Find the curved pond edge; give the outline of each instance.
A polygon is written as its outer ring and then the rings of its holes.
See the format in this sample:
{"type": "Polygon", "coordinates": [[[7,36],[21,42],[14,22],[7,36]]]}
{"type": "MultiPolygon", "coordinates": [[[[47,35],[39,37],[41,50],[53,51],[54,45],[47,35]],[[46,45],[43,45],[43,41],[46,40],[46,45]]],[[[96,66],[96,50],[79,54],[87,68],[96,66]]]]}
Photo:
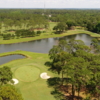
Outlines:
{"type": "Polygon", "coordinates": [[[46,53],[39,53],[27,51],[19,50],[17,50],[15,51],[8,52],[0,53],[0,57],[2,57],[12,55],[21,55],[26,57],[24,58],[32,59],[34,58],[30,55],[44,55],[46,53]]]}
{"type": "Polygon", "coordinates": [[[24,58],[32,58],[30,56],[23,53],[22,52],[21,50],[17,50],[17,51],[6,52],[4,53],[0,53],[0,57],[8,56],[13,55],[21,55],[26,57],[24,58]]]}
{"type": "Polygon", "coordinates": [[[19,60],[26,59],[26,58],[31,59],[31,56],[28,55],[23,52],[25,51],[17,50],[15,51],[8,52],[2,53],[0,53],[0,57],[4,57],[12,55],[21,55],[25,57],[23,58],[19,58],[12,60],[9,61],[5,63],[0,65],[1,66],[10,62],[19,60]]]}
{"type": "Polygon", "coordinates": [[[49,54],[41,53],[31,52],[27,51],[17,50],[15,51],[8,52],[2,53],[0,53],[0,57],[2,57],[12,55],[21,55],[25,56],[25,58],[21,58],[12,60],[7,62],[8,63],[1,64],[0,67],[3,67],[4,65],[9,63],[10,62],[19,60],[28,59],[34,59],[40,56],[47,55],[49,54]],[[35,56],[32,56],[33,55],[35,56]]]}
{"type": "Polygon", "coordinates": [[[100,39],[100,35],[99,34],[88,31],[84,30],[70,30],[65,33],[61,34],[56,34],[43,36],[31,37],[27,38],[23,38],[10,40],[0,40],[0,44],[10,44],[19,43],[33,41],[43,39],[49,38],[62,37],[72,35],[78,34],[82,34],[82,33],[90,35],[92,37],[94,37],[98,39],[99,41],[100,39]]]}

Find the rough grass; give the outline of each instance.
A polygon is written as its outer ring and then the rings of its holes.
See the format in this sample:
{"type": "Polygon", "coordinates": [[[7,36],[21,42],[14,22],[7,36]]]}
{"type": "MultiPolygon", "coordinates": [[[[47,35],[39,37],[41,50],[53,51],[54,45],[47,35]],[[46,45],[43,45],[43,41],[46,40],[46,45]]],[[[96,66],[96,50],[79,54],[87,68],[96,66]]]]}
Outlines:
{"type": "MultiPolygon", "coordinates": [[[[11,69],[13,73],[13,78],[17,78],[15,74],[16,70],[19,68],[21,68],[27,66],[27,67],[29,66],[33,66],[40,69],[40,73],[47,72],[49,76],[53,77],[56,76],[57,76],[57,75],[49,71],[48,72],[48,67],[45,66],[44,63],[49,60],[48,54],[35,53],[31,52],[23,51],[14,51],[16,52],[2,53],[2,57],[4,55],[17,53],[18,55],[18,53],[21,54],[25,55],[29,58],[19,59],[18,61],[18,59],[7,63],[0,66],[1,67],[5,66],[9,66],[11,69]]],[[[50,94],[50,90],[51,92],[52,88],[48,87],[47,82],[45,79],[41,79],[40,76],[36,81],[30,82],[23,82],[19,80],[19,83],[16,85],[15,86],[20,90],[22,95],[24,99],[25,100],[55,100],[55,98],[50,94]]],[[[28,73],[33,73],[33,70],[32,72],[28,71],[30,72],[28,73]]],[[[23,71],[22,72],[23,74],[23,71]]]]}

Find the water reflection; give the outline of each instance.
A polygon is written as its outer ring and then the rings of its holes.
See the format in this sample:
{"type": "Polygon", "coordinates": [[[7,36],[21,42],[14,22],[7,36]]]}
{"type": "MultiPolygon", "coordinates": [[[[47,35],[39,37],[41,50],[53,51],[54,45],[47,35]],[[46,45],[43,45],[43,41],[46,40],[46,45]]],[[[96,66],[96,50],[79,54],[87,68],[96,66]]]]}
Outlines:
{"type": "Polygon", "coordinates": [[[91,40],[94,39],[88,35],[84,34],[78,34],[76,35],[72,35],[64,37],[58,38],[59,37],[55,38],[52,38],[44,39],[33,41],[21,43],[11,44],[7,44],[3,45],[5,44],[0,45],[0,53],[5,52],[13,51],[17,50],[21,50],[35,52],[44,53],[48,53],[49,51],[53,46],[53,45],[57,45],[58,44],[58,40],[60,39],[64,39],[68,41],[69,40],[73,38],[76,40],[82,40],[86,45],[90,45],[91,44],[91,40]]]}

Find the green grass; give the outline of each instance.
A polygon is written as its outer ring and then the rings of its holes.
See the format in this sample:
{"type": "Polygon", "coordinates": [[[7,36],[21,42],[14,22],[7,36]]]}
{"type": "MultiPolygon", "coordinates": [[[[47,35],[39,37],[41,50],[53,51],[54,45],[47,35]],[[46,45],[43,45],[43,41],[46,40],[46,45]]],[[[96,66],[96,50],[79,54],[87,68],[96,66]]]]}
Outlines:
{"type": "Polygon", "coordinates": [[[40,69],[32,65],[33,66],[26,66],[18,68],[16,70],[14,73],[16,78],[21,81],[24,82],[31,82],[36,81],[39,77],[40,73],[40,69]]]}
{"type": "Polygon", "coordinates": [[[49,22],[49,26],[52,31],[53,27],[57,25],[57,22],[49,22]]]}
{"type": "Polygon", "coordinates": [[[5,40],[0,40],[0,44],[8,44],[15,43],[26,42],[36,40],[47,38],[49,38],[53,37],[51,38],[56,37],[61,37],[71,35],[84,33],[90,35],[91,37],[95,37],[100,38],[100,35],[98,34],[87,31],[83,30],[70,30],[62,34],[55,34],[43,35],[34,37],[24,38],[17,39],[5,40]]]}
{"type": "Polygon", "coordinates": [[[70,30],[62,34],[50,34],[46,35],[48,34],[34,37],[24,38],[15,39],[7,40],[2,40],[1,38],[0,43],[1,44],[10,44],[15,43],[26,42],[36,40],[47,38],[60,37],[71,35],[77,34],[81,34],[82,33],[90,35],[91,37],[95,37],[99,39],[100,39],[100,35],[95,33],[84,30],[70,30]]]}
{"type": "Polygon", "coordinates": [[[97,37],[100,41],[100,35],[99,34],[88,31],[81,29],[77,29],[77,28],[74,30],[67,30],[69,31],[62,33],[64,34],[54,34],[54,31],[52,30],[53,28],[57,23],[53,22],[49,22],[49,28],[45,30],[46,32],[41,34],[40,36],[31,37],[23,38],[16,39],[6,40],[2,40],[4,39],[0,38],[0,44],[10,44],[15,43],[26,42],[36,40],[47,38],[49,38],[53,37],[51,38],[56,37],[61,37],[71,35],[84,33],[90,35],[92,37],[97,37]]]}
{"type": "MultiPolygon", "coordinates": [[[[34,71],[30,71],[30,69],[26,70],[28,69],[27,68],[31,66],[31,67],[38,68],[39,70],[38,74],[37,72],[38,79],[37,79],[34,81],[30,82],[26,82],[20,81],[20,80],[19,78],[19,83],[16,85],[14,86],[19,89],[24,99],[25,100],[55,100],[55,99],[50,93],[51,90],[52,92],[52,88],[48,87],[47,82],[47,80],[43,79],[42,80],[39,76],[39,73],[47,72],[49,76],[53,77],[58,75],[53,73],[49,71],[48,72],[48,67],[47,67],[44,65],[46,61],[50,61],[49,60],[48,54],[35,53],[31,52],[23,51],[14,51],[16,52],[12,52],[4,53],[0,54],[0,56],[11,54],[20,54],[28,56],[26,57],[28,58],[14,60],[0,66],[1,67],[5,66],[9,66],[11,69],[13,73],[13,78],[18,78],[18,76],[17,76],[16,77],[16,72],[17,70],[17,75],[19,74],[18,73],[20,70],[18,71],[19,70],[17,69],[25,70],[21,73],[20,71],[19,75],[20,77],[23,73],[24,75],[25,73],[24,71],[25,71],[27,70],[27,74],[33,75],[32,76],[34,80],[34,71]],[[28,72],[29,70],[29,74],[28,72]],[[24,68],[25,66],[25,69],[24,68]]],[[[29,79],[25,78],[22,80],[26,79],[24,80],[28,79],[27,80],[29,79]]]]}

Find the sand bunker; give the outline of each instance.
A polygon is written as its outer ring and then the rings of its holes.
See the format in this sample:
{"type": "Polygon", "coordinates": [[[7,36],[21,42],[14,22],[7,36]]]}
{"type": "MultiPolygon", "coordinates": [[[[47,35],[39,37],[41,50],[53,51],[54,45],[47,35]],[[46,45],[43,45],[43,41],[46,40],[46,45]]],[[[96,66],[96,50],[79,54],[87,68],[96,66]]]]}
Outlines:
{"type": "Polygon", "coordinates": [[[14,85],[19,83],[20,82],[16,79],[11,79],[14,81],[14,85]]]}
{"type": "Polygon", "coordinates": [[[43,79],[49,79],[51,77],[49,76],[48,76],[46,72],[42,73],[41,72],[40,77],[43,79]]]}

